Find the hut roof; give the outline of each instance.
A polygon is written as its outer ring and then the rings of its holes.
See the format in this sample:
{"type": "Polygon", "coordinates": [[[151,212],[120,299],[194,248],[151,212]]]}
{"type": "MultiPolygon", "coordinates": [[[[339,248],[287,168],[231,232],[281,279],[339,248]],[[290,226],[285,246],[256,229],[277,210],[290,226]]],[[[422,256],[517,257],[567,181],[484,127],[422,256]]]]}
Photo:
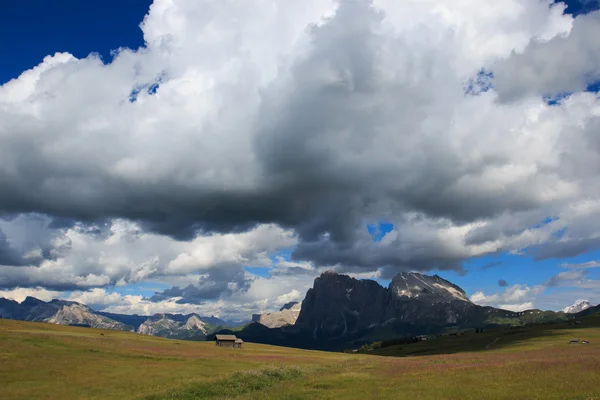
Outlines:
{"type": "Polygon", "coordinates": [[[217,334],[216,336],[215,334],[215,340],[224,341],[234,341],[238,340],[236,336],[234,335],[217,334]]]}
{"type": "Polygon", "coordinates": [[[243,343],[243,340],[239,338],[238,338],[234,341],[237,343],[243,343]]]}

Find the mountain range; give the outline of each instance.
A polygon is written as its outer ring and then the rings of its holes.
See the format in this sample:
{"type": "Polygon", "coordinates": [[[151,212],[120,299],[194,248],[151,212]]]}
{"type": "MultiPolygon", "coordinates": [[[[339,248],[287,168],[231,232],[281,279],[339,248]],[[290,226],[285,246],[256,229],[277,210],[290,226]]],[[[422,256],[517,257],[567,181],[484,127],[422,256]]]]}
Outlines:
{"type": "MultiPolygon", "coordinates": [[[[580,314],[567,314],[563,312],[544,311],[536,309],[518,312],[477,305],[471,302],[465,292],[458,286],[436,275],[430,276],[411,272],[398,274],[391,282],[387,288],[372,280],[360,280],[332,272],[327,272],[315,279],[313,288],[309,289],[302,303],[298,317],[295,324],[271,329],[261,324],[259,320],[234,333],[246,341],[314,349],[337,350],[358,347],[369,342],[419,335],[432,335],[455,332],[467,329],[485,329],[502,326],[521,326],[529,324],[561,321],[576,317],[580,314]]],[[[598,306],[584,311],[589,313],[600,310],[598,306]]],[[[225,330],[221,333],[228,333],[233,331],[225,330]]]]}
{"type": "Polygon", "coordinates": [[[213,316],[209,317],[202,317],[196,314],[183,315],[179,314],[157,314],[150,316],[129,315],[99,312],[93,310],[87,306],[76,302],[61,300],[54,300],[47,302],[29,296],[21,303],[0,297],[0,318],[5,318],[37,322],[43,322],[66,325],[81,326],[105,329],[122,330],[169,338],[195,340],[205,340],[208,335],[227,326],[225,322],[213,316]]]}
{"type": "Polygon", "coordinates": [[[210,339],[214,333],[233,333],[246,341],[314,349],[336,350],[359,346],[370,342],[417,335],[430,335],[467,329],[482,329],[501,326],[513,326],[565,320],[600,312],[600,306],[592,307],[588,301],[579,301],[559,312],[536,310],[515,312],[473,304],[460,287],[436,275],[430,276],[411,272],[398,274],[386,288],[372,280],[360,280],[332,272],[327,272],[317,277],[301,303],[287,303],[278,312],[252,315],[252,323],[236,329],[228,328],[226,322],[214,316],[204,317],[197,314],[159,314],[144,316],[97,312],[82,304],[63,300],[42,301],[29,296],[22,302],[0,298],[0,318],[6,318],[108,329],[124,330],[169,338],[196,340],[210,339]]]}

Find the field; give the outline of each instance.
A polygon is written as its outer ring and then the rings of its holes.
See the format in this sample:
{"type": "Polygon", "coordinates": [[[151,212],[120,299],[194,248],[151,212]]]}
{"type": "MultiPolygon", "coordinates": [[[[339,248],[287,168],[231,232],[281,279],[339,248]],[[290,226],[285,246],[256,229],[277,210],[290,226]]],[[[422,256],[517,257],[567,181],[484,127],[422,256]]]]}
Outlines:
{"type": "Polygon", "coordinates": [[[0,399],[215,399],[219,398],[260,399],[569,399],[600,400],[600,317],[590,316],[580,326],[546,325],[520,331],[494,330],[479,334],[446,337],[426,342],[383,348],[368,354],[350,354],[309,351],[246,343],[243,349],[216,348],[213,343],[170,340],[129,333],[7,320],[0,320],[0,399]],[[573,338],[589,340],[590,344],[567,344],[573,338]]]}

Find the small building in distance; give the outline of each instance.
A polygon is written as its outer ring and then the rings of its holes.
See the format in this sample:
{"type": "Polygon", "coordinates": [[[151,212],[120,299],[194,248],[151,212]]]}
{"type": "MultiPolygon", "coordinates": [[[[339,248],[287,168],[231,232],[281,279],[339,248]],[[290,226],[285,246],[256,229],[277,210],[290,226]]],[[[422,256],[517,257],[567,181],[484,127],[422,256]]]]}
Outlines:
{"type": "Polygon", "coordinates": [[[238,338],[234,335],[217,334],[214,338],[216,346],[218,347],[241,348],[243,343],[243,340],[238,338]]]}

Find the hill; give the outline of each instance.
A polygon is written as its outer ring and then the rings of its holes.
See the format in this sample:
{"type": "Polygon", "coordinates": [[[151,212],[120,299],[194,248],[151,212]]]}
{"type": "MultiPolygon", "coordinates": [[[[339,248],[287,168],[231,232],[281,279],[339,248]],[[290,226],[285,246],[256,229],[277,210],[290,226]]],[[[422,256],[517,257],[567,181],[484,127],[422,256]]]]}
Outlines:
{"type": "MultiPolygon", "coordinates": [[[[0,319],[0,383],[4,400],[55,398],[66,399],[212,399],[225,398],[248,399],[361,399],[366,398],[389,399],[557,399],[589,399],[600,397],[600,364],[596,361],[600,348],[600,318],[593,314],[577,326],[557,324],[525,329],[528,333],[497,347],[482,349],[479,343],[463,342],[460,349],[416,357],[413,350],[424,343],[410,344],[408,353],[398,348],[388,348],[387,357],[365,354],[350,354],[302,350],[246,343],[242,349],[217,348],[210,342],[170,340],[122,331],[103,330],[0,319]],[[572,337],[587,339],[589,344],[567,344],[572,337]],[[389,357],[409,354],[411,357],[389,357]]],[[[495,335],[492,330],[484,335],[495,335]]]]}

